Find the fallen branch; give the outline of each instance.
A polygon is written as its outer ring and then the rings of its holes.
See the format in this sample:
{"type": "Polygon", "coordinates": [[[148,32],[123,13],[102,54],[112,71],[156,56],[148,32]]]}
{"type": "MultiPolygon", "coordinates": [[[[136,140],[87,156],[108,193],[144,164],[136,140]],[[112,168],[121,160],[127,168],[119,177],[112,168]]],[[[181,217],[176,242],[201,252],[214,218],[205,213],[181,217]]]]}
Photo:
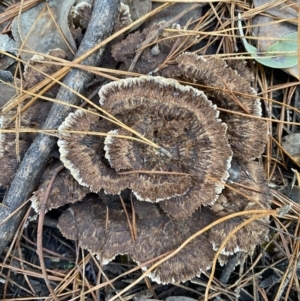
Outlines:
{"type": "MultiPolygon", "coordinates": [[[[4,206],[0,206],[0,222],[6,218],[29,198],[38,185],[41,176],[51,156],[51,154],[56,144],[56,138],[46,135],[39,134],[26,153],[7,194],[3,202],[4,206]]],[[[87,30],[76,55],[75,59],[79,57],[91,49],[97,44],[111,35],[118,11],[119,4],[119,0],[96,0],[94,6],[92,17],[87,30]]],[[[0,255],[14,235],[27,208],[22,208],[19,212],[10,218],[0,226],[0,255]]],[[[85,85],[91,80],[92,74],[82,70],[74,69],[68,73],[63,82],[67,86],[80,93],[83,93],[85,85]]],[[[46,129],[57,129],[72,109],[67,106],[63,106],[58,104],[54,104],[43,126],[46,129]]],[[[66,103],[79,105],[80,98],[62,86],[56,98],[65,101],[66,103]]],[[[104,48],[100,48],[97,52],[95,52],[81,63],[88,65],[100,65],[102,60],[104,48]]]]}

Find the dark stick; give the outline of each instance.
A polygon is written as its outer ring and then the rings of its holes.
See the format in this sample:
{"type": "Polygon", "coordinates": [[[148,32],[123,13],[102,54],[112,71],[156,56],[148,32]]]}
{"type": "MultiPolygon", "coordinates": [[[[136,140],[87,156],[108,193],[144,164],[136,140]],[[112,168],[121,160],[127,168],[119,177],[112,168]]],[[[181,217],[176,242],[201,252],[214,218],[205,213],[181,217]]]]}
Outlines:
{"type": "MultiPolygon", "coordinates": [[[[7,194],[3,202],[4,206],[0,206],[0,222],[21,205],[25,200],[29,198],[39,183],[40,178],[51,156],[52,151],[56,143],[56,138],[39,134],[26,153],[7,194]]],[[[98,43],[111,35],[117,15],[119,6],[119,0],[95,0],[92,17],[87,30],[75,57],[76,59],[92,48],[98,43]]],[[[24,214],[26,208],[24,208],[0,226],[0,255],[14,235],[24,214]]],[[[84,86],[91,80],[92,74],[78,69],[74,69],[65,77],[63,83],[80,93],[84,93],[84,86]]],[[[43,126],[46,129],[57,129],[58,127],[70,112],[72,110],[67,106],[63,106],[58,104],[54,104],[43,126]]],[[[67,89],[61,87],[56,98],[64,101],[67,103],[79,105],[81,99],[67,89]]],[[[100,65],[102,60],[104,48],[103,47],[83,61],[83,64],[90,65],[100,65]]]]}

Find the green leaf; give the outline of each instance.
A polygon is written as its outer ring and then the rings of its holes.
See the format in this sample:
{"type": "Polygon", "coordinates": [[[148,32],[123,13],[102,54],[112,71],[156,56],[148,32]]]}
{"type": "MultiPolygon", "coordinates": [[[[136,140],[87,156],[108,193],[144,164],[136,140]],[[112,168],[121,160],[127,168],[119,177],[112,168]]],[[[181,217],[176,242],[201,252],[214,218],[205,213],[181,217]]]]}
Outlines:
{"type": "Polygon", "coordinates": [[[241,22],[241,16],[239,13],[238,18],[238,26],[242,41],[245,48],[248,53],[257,61],[263,65],[274,68],[284,69],[285,68],[289,68],[298,65],[298,32],[295,32],[286,36],[267,48],[266,52],[262,53],[255,47],[249,44],[245,38],[241,22]]]}

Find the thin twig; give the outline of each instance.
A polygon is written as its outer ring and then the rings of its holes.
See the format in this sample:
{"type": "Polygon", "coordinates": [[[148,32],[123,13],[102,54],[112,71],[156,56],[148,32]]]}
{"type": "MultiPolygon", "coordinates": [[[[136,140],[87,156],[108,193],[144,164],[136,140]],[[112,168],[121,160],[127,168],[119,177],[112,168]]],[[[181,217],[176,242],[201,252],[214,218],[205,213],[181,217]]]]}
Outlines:
{"type": "Polygon", "coordinates": [[[135,234],[135,230],[134,232],[133,227],[130,219],[129,216],[126,206],[123,199],[121,195],[119,195],[120,200],[126,216],[128,225],[130,231],[131,237],[133,241],[136,239],[135,234]]]}
{"type": "Polygon", "coordinates": [[[46,269],[44,260],[43,255],[43,247],[42,243],[43,239],[43,223],[46,211],[46,205],[54,182],[59,172],[61,172],[64,168],[63,164],[59,166],[59,167],[54,170],[53,175],[49,183],[43,199],[40,206],[37,233],[37,252],[39,259],[42,272],[47,286],[54,299],[57,301],[59,301],[59,300],[54,290],[51,286],[46,269]]]}

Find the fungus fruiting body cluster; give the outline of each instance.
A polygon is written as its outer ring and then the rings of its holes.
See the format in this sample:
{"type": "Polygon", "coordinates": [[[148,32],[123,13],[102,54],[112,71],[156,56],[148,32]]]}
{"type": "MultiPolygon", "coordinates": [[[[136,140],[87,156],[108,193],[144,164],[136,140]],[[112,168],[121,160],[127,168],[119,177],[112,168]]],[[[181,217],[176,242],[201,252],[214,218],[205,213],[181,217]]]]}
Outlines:
{"type": "Polygon", "coordinates": [[[148,76],[125,79],[105,85],[100,92],[100,101],[102,108],[133,129],[158,145],[157,147],[129,139],[135,135],[113,123],[100,119],[98,115],[89,116],[87,112],[77,111],[69,115],[59,130],[88,130],[92,132],[102,132],[107,133],[107,137],[101,138],[96,136],[63,134],[58,142],[61,154],[61,159],[77,181],[82,185],[90,187],[91,191],[97,192],[103,188],[107,194],[118,194],[126,188],[130,188],[137,199],[154,203],[163,201],[165,212],[176,218],[188,217],[203,204],[214,203],[223,187],[219,182],[227,180],[232,153],[226,138],[226,126],[218,117],[216,106],[211,103],[203,93],[189,86],[181,86],[174,80],[148,76]],[[122,174],[122,171],[137,171],[136,173],[122,174]],[[118,135],[127,136],[128,139],[118,138],[118,135]],[[217,183],[212,178],[218,179],[217,183]],[[84,166],[89,168],[79,168],[84,166]],[[81,162],[77,163],[78,158],[81,162]]]}
{"type": "MultiPolygon", "coordinates": [[[[127,188],[131,189],[133,199],[132,208],[128,208],[127,217],[122,206],[113,202],[104,204],[101,200],[85,200],[72,206],[72,212],[66,211],[60,218],[59,227],[64,235],[71,239],[78,239],[80,245],[98,255],[102,263],[107,263],[119,254],[131,254],[132,259],[140,263],[177,248],[189,237],[213,221],[234,212],[252,209],[264,209],[269,207],[270,193],[264,179],[262,167],[256,160],[263,152],[267,137],[267,128],[263,121],[232,114],[219,113],[218,107],[254,116],[261,116],[261,105],[249,83],[223,61],[215,58],[207,59],[187,52],[177,57],[176,79],[201,83],[215,88],[206,94],[193,87],[179,84],[177,80],[156,76],[142,76],[138,78],[126,78],[103,86],[99,93],[101,107],[119,121],[112,122],[93,112],[84,112],[80,110],[71,113],[59,128],[60,136],[58,143],[62,161],[79,183],[97,193],[103,188],[106,194],[119,194],[127,188]],[[68,131],[77,131],[105,133],[105,136],[72,133],[68,131]],[[128,218],[135,221],[135,235],[128,223],[128,218]],[[230,189],[224,186],[226,180],[234,189],[230,189]]],[[[222,223],[192,241],[182,250],[153,271],[150,276],[154,280],[162,283],[185,281],[210,268],[214,254],[224,239],[244,219],[234,218],[222,223]]],[[[229,241],[222,251],[222,262],[229,255],[241,251],[252,254],[256,245],[267,239],[267,227],[254,222],[239,230],[229,241]]],[[[262,222],[269,223],[265,218],[262,222]]],[[[165,76],[169,70],[164,70],[165,76]]]]}
{"type": "MultiPolygon", "coordinates": [[[[126,39],[112,46],[112,57],[121,64],[122,69],[149,75],[144,75],[138,78],[128,78],[106,84],[99,90],[99,105],[109,116],[92,109],[72,112],[60,126],[58,143],[61,160],[66,168],[57,176],[48,199],[47,210],[71,203],[70,208],[60,216],[58,227],[67,238],[77,240],[80,246],[96,254],[103,265],[109,262],[119,254],[130,254],[134,261],[142,263],[178,248],[184,241],[217,219],[239,211],[269,208],[270,192],[264,178],[262,165],[258,162],[267,141],[267,124],[259,118],[262,114],[262,107],[254,89],[250,85],[251,75],[242,61],[226,62],[218,58],[199,56],[193,53],[174,55],[171,64],[165,63],[176,41],[173,33],[160,31],[165,22],[128,35],[126,39]],[[160,38],[155,45],[138,52],[139,47],[154,32],[160,32],[160,38]],[[122,205],[115,195],[120,196],[130,191],[122,205]],[[134,60],[137,52],[141,54],[138,60],[134,60]]],[[[213,227],[190,242],[181,250],[152,271],[149,276],[155,281],[164,283],[186,281],[210,268],[215,253],[220,247],[223,241],[244,219],[235,217],[213,227]]],[[[0,186],[8,186],[34,137],[30,134],[21,133],[16,143],[15,135],[0,133],[0,186]]],[[[251,255],[256,245],[266,241],[268,234],[268,218],[253,222],[235,233],[221,251],[221,262],[239,250],[251,255]]],[[[41,56],[34,56],[25,67],[25,88],[29,89],[45,78],[45,73],[52,74],[59,69],[59,65],[43,64],[41,56]]],[[[49,103],[37,102],[18,119],[19,127],[40,128],[51,107],[49,103]]],[[[41,200],[45,199],[52,172],[58,162],[52,162],[43,175],[40,187],[31,196],[32,206],[38,211],[41,206],[41,200]]],[[[12,121],[18,115],[16,110],[0,116],[0,128],[13,129],[12,121]]],[[[124,25],[130,22],[128,12],[124,7],[119,23],[124,25]]],[[[56,48],[48,53],[63,59],[66,53],[56,48]]],[[[6,93],[3,105],[17,92],[13,89],[6,93]]]]}
{"type": "MultiPolygon", "coordinates": [[[[60,216],[58,227],[68,239],[78,239],[79,245],[97,255],[103,264],[107,263],[119,254],[130,254],[134,261],[141,263],[176,249],[187,239],[217,219],[239,211],[269,208],[270,192],[264,178],[262,165],[257,160],[263,152],[267,138],[267,124],[258,118],[262,115],[261,104],[254,89],[250,85],[251,75],[243,63],[230,62],[230,68],[224,61],[214,57],[207,58],[191,53],[183,53],[175,58],[172,64],[159,68],[166,58],[172,44],[169,39],[145,50],[133,70],[145,74],[150,72],[155,76],[145,75],[138,78],[127,78],[104,85],[99,92],[100,106],[111,117],[93,110],[78,110],[70,114],[59,128],[59,141],[60,159],[67,168],[57,176],[48,199],[47,209],[56,208],[68,203],[75,203],[60,216]],[[124,204],[114,197],[126,193],[124,204]],[[202,85],[204,92],[197,89],[196,85],[202,85]]],[[[185,281],[210,268],[216,250],[220,248],[222,242],[244,219],[236,217],[221,223],[195,238],[176,254],[151,272],[150,277],[154,280],[162,283],[185,281]]],[[[235,233],[221,251],[222,263],[231,255],[238,251],[252,254],[256,245],[266,240],[268,233],[268,218],[253,222],[235,233]]],[[[13,136],[0,134],[0,160],[3,170],[0,186],[8,186],[19,164],[16,158],[16,142],[13,136]],[[9,154],[12,160],[6,160],[9,154]]],[[[139,44],[154,30],[159,29],[158,24],[140,33],[134,33],[112,48],[112,55],[126,69],[133,64],[133,58],[139,44]]],[[[39,127],[51,106],[37,103],[22,115],[21,126],[39,127]]],[[[38,212],[57,162],[49,165],[42,178],[40,186],[31,198],[33,206],[38,212]]],[[[32,60],[27,65],[25,76],[29,88],[41,79],[33,72],[31,66],[50,74],[56,71],[32,60]]],[[[20,160],[32,141],[32,135],[23,134],[19,136],[20,160]]],[[[0,116],[0,127],[5,128],[13,127],[10,121],[16,112],[0,116]]],[[[64,56],[58,51],[57,56],[64,56]]]]}

